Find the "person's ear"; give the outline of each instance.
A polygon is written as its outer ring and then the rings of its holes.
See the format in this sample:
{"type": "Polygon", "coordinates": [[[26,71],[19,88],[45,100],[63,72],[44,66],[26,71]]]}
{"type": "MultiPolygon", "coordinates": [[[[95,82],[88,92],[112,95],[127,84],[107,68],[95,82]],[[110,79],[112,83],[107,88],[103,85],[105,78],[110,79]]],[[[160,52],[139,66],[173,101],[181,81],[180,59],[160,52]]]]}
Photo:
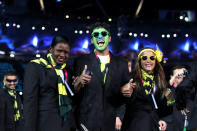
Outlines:
{"type": "Polygon", "coordinates": [[[111,42],[111,36],[109,36],[108,41],[111,42]]]}
{"type": "Polygon", "coordinates": [[[3,80],[3,86],[6,86],[6,75],[3,80]]]}
{"type": "Polygon", "coordinates": [[[7,82],[6,81],[5,77],[3,80],[3,83],[7,82]]]}
{"type": "Polygon", "coordinates": [[[91,42],[93,45],[93,40],[91,38],[91,42]]]}

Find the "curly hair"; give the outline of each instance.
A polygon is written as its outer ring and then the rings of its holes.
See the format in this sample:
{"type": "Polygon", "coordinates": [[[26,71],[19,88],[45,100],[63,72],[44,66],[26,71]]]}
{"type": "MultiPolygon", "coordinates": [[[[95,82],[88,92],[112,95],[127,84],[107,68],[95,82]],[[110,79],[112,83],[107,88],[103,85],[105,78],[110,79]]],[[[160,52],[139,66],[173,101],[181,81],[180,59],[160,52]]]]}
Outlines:
{"type": "Polygon", "coordinates": [[[89,28],[90,32],[90,36],[91,35],[94,29],[98,28],[102,28],[106,29],[109,33],[110,36],[110,25],[104,22],[103,23],[99,22],[94,23],[96,24],[92,24],[89,28]]]}

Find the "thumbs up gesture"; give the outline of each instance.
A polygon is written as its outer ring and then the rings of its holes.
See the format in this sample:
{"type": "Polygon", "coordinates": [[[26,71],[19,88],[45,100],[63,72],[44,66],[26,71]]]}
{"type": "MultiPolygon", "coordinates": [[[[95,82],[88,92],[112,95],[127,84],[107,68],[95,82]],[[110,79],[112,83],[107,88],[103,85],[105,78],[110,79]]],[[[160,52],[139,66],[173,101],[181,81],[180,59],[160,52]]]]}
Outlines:
{"type": "Polygon", "coordinates": [[[77,92],[81,89],[79,88],[83,88],[85,84],[88,84],[91,80],[91,75],[89,75],[85,72],[87,72],[87,65],[85,65],[83,70],[80,76],[77,76],[73,82],[74,84],[73,83],[75,91],[77,91],[77,92]]]}
{"type": "Polygon", "coordinates": [[[80,81],[82,85],[84,85],[90,82],[91,80],[91,75],[90,75],[86,73],[87,71],[87,65],[85,65],[81,75],[80,76],[80,81]]]}
{"type": "Polygon", "coordinates": [[[123,96],[127,97],[131,97],[131,96],[133,92],[133,88],[135,88],[136,84],[135,82],[134,84],[132,77],[129,82],[130,83],[128,83],[121,87],[121,91],[123,95],[123,96]]]}

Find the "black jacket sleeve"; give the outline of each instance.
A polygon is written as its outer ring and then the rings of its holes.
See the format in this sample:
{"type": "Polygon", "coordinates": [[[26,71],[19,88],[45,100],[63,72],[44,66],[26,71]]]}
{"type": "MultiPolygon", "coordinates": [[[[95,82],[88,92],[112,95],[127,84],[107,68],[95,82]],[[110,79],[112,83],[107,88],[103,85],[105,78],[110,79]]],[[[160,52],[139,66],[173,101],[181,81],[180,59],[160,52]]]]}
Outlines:
{"type": "Polygon", "coordinates": [[[196,74],[192,73],[191,74],[184,78],[183,80],[177,88],[176,91],[176,106],[178,110],[182,110],[182,109],[186,108],[187,102],[188,101],[193,99],[194,97],[195,87],[194,89],[195,85],[195,82],[196,74]]]}
{"type": "Polygon", "coordinates": [[[122,122],[123,120],[126,108],[126,105],[124,104],[122,105],[118,108],[116,110],[116,117],[119,117],[122,122]]]}
{"type": "Polygon", "coordinates": [[[6,123],[5,125],[6,117],[6,115],[5,117],[6,113],[6,108],[5,110],[6,106],[5,108],[5,102],[3,98],[4,97],[0,92],[0,127],[1,131],[6,131],[6,126],[5,128],[6,123]]]}
{"type": "Polygon", "coordinates": [[[38,110],[38,106],[39,84],[39,65],[35,63],[29,63],[26,68],[25,70],[24,79],[24,131],[26,130],[31,131],[37,131],[37,126],[38,110]]]}

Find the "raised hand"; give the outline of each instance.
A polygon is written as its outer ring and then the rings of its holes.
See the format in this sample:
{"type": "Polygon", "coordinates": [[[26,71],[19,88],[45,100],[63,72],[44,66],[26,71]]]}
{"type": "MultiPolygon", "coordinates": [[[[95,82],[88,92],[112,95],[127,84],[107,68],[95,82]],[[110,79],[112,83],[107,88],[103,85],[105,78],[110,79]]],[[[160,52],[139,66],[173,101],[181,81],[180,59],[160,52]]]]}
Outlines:
{"type": "Polygon", "coordinates": [[[184,72],[185,68],[180,68],[182,69],[175,69],[174,71],[174,75],[172,75],[170,81],[169,80],[170,85],[175,87],[175,88],[182,82],[184,77],[185,77],[184,72]]]}
{"type": "Polygon", "coordinates": [[[85,65],[83,70],[80,76],[78,76],[74,79],[73,83],[75,91],[77,92],[81,89],[79,88],[83,88],[85,84],[88,84],[91,80],[91,75],[87,75],[86,73],[87,69],[87,65],[85,65]]]}
{"type": "Polygon", "coordinates": [[[80,81],[82,85],[84,85],[90,82],[91,80],[91,75],[87,75],[86,73],[87,69],[87,65],[85,65],[82,73],[80,76],[80,81]]]}
{"type": "Polygon", "coordinates": [[[159,124],[159,127],[161,131],[165,131],[167,127],[167,123],[165,121],[161,120],[160,120],[158,124],[159,124]]]}
{"type": "Polygon", "coordinates": [[[125,84],[122,88],[121,86],[121,91],[123,95],[123,96],[127,97],[131,97],[131,96],[133,92],[133,88],[135,88],[136,84],[135,82],[134,84],[132,77],[129,82],[130,83],[125,84]]]}

